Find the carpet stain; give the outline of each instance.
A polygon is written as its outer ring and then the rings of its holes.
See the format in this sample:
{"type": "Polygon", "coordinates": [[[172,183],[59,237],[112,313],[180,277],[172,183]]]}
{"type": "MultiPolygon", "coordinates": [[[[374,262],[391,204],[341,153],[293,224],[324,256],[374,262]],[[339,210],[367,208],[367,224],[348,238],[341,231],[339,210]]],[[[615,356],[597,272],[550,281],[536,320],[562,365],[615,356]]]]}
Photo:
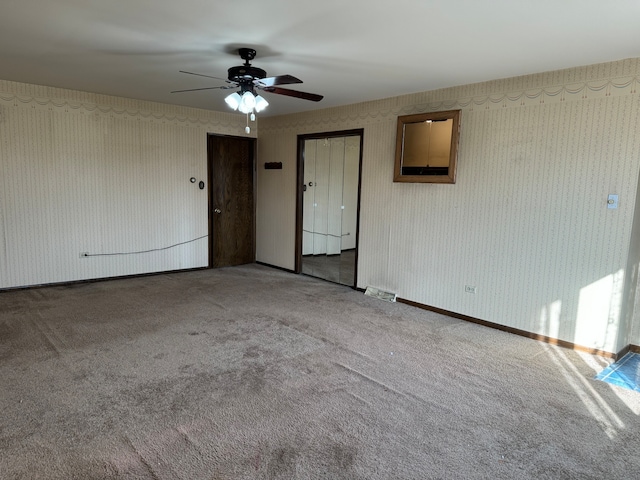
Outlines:
{"type": "MultiPolygon", "coordinates": [[[[325,478],[339,479],[346,478],[352,479],[360,478],[351,474],[357,458],[358,452],[357,448],[347,445],[331,441],[318,447],[299,445],[295,447],[289,446],[282,446],[272,451],[266,458],[267,466],[266,473],[268,478],[297,478],[296,473],[304,469],[311,459],[320,457],[325,459],[322,469],[328,476],[325,478]]],[[[254,469],[259,470],[262,459],[260,451],[254,457],[254,469]]]]}
{"type": "Polygon", "coordinates": [[[338,444],[334,444],[329,447],[329,457],[335,459],[335,464],[340,470],[344,471],[350,469],[354,465],[357,454],[357,450],[355,447],[338,444]]]}
{"type": "Polygon", "coordinates": [[[267,471],[270,478],[286,475],[288,476],[284,478],[295,478],[294,474],[296,467],[296,460],[298,456],[296,449],[289,447],[282,447],[273,451],[268,461],[268,466],[267,471]]]}
{"type": "Polygon", "coordinates": [[[265,353],[264,349],[263,349],[256,345],[246,348],[243,354],[243,358],[257,358],[264,354],[265,353]]]}

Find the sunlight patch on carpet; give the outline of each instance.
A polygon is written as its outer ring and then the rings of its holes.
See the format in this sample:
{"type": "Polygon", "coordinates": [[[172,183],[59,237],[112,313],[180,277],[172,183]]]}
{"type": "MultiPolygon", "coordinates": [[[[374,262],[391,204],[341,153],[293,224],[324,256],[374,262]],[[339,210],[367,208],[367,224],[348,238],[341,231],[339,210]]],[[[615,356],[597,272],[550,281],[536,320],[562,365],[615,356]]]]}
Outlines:
{"type": "Polygon", "coordinates": [[[640,392],[640,354],[634,353],[628,353],[619,360],[611,365],[595,376],[595,379],[603,381],[621,387],[640,392]]]}

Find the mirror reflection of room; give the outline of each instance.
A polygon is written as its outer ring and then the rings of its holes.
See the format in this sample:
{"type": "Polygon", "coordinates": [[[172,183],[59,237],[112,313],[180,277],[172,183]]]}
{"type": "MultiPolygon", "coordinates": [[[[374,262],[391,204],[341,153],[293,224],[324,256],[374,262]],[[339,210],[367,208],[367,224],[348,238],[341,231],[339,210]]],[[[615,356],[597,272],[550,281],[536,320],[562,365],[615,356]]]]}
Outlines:
{"type": "Polygon", "coordinates": [[[357,210],[359,174],[360,136],[346,136],[318,139],[308,139],[304,141],[304,157],[302,273],[353,287],[355,280],[357,210]]]}
{"type": "Polygon", "coordinates": [[[437,120],[427,120],[417,123],[408,123],[404,125],[403,142],[402,175],[419,175],[423,174],[440,175],[447,175],[450,161],[450,152],[453,123],[453,119],[441,119],[437,120]]]}
{"type": "Polygon", "coordinates": [[[451,110],[399,116],[397,123],[396,146],[393,182],[424,183],[455,183],[456,175],[457,151],[460,126],[460,110],[451,110]]]}

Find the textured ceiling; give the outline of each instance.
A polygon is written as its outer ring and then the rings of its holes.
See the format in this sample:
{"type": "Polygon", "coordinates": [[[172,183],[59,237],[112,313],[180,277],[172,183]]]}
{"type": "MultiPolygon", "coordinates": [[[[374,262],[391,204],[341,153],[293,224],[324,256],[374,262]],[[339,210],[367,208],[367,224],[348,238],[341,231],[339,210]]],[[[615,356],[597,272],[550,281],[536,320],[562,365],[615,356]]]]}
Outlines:
{"type": "Polygon", "coordinates": [[[187,0],[177,1],[155,0],[3,0],[0,18],[0,79],[52,86],[214,110],[228,111],[223,101],[229,90],[215,90],[170,94],[174,90],[223,85],[222,81],[178,73],[182,70],[226,78],[228,68],[242,63],[236,52],[241,45],[255,48],[258,53],[253,63],[271,75],[292,74],[305,82],[291,88],[325,95],[325,99],[318,103],[271,94],[264,95],[271,104],[261,116],[283,114],[341,105],[446,87],[640,56],[640,0],[628,0],[402,0],[383,2],[361,0],[309,2],[288,0],[187,0]]]}

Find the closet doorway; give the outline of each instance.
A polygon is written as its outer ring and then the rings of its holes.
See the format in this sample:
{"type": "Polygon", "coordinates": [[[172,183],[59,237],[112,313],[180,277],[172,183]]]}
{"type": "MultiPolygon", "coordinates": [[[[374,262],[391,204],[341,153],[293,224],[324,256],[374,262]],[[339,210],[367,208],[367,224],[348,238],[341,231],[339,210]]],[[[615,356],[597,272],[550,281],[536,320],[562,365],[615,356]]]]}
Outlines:
{"type": "Polygon", "coordinates": [[[360,178],[362,158],[362,145],[363,129],[298,136],[298,189],[296,255],[296,272],[353,287],[357,287],[357,261],[360,189],[360,178]]]}

